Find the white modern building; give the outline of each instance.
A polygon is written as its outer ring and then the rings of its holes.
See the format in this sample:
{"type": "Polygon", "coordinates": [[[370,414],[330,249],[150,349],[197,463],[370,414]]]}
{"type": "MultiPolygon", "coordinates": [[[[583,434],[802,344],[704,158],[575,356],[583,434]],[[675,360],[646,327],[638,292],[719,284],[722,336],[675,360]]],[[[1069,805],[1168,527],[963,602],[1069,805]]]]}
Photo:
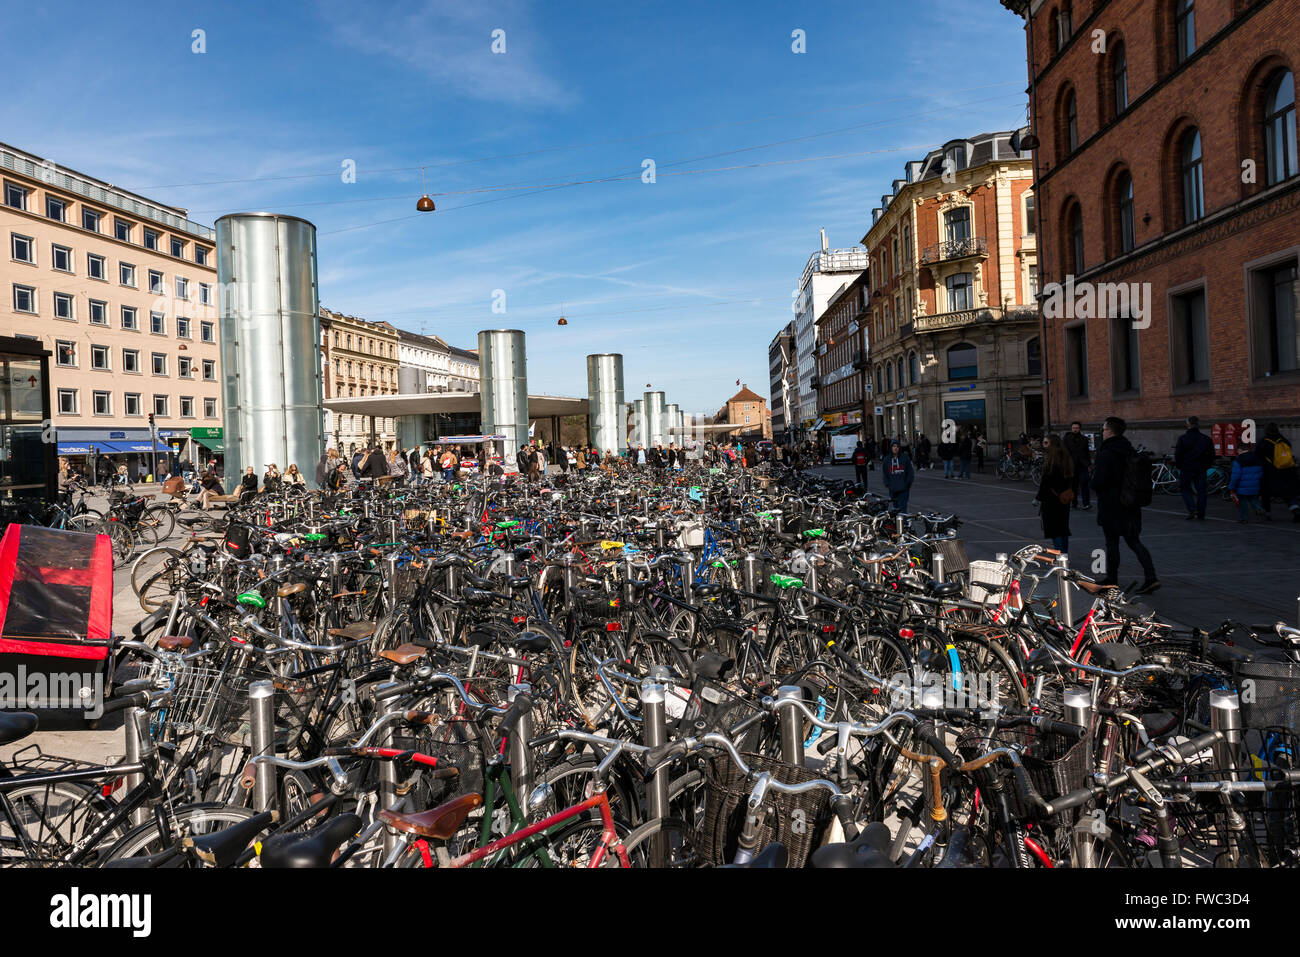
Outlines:
{"type": "Polygon", "coordinates": [[[802,273],[794,306],[798,404],[794,419],[787,427],[794,430],[811,428],[817,418],[817,396],[812,382],[817,372],[817,321],[826,310],[829,300],[845,283],[850,282],[868,267],[867,250],[860,246],[830,250],[824,230],[821,231],[821,249],[811,255],[802,273]]]}

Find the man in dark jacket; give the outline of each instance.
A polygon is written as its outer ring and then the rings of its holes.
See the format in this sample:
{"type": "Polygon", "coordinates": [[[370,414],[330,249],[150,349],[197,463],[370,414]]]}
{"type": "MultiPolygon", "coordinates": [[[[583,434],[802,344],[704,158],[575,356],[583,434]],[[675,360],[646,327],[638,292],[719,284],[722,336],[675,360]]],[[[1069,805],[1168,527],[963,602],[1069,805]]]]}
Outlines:
{"type": "Polygon", "coordinates": [[[1090,487],[1097,492],[1097,522],[1102,528],[1105,539],[1106,565],[1103,584],[1117,585],[1120,559],[1119,542],[1121,538],[1135,554],[1143,568],[1145,579],[1138,593],[1152,593],[1160,587],[1150,553],[1140,540],[1141,526],[1141,505],[1124,506],[1120,500],[1128,460],[1135,450],[1124,436],[1126,425],[1123,419],[1111,415],[1103,424],[1103,440],[1097,454],[1090,487]]]}
{"type": "Polygon", "coordinates": [[[315,471],[315,480],[318,488],[325,488],[329,475],[327,470],[327,466],[329,462],[329,456],[328,451],[324,451],[317,465],[315,471]]]}
{"type": "Polygon", "coordinates": [[[355,479],[361,479],[362,469],[369,450],[363,448],[354,453],[351,460],[351,470],[355,479]]]}
{"type": "Polygon", "coordinates": [[[869,470],[868,466],[870,459],[867,449],[864,443],[859,440],[853,453],[852,459],[855,470],[856,482],[865,491],[868,487],[869,470]]]}
{"type": "Polygon", "coordinates": [[[971,479],[971,462],[973,455],[974,443],[970,434],[963,429],[960,435],[957,445],[957,454],[959,465],[957,479],[971,479]]]}
{"type": "Polygon", "coordinates": [[[883,477],[895,511],[902,513],[907,511],[910,488],[914,480],[915,474],[910,458],[901,448],[900,443],[896,440],[891,443],[890,451],[883,460],[883,477]]]}
{"type": "Polygon", "coordinates": [[[1087,436],[1082,432],[1082,424],[1076,421],[1071,424],[1071,430],[1063,436],[1063,445],[1073,460],[1074,470],[1074,499],[1071,503],[1071,508],[1091,509],[1089,476],[1092,454],[1088,444],[1087,436]]]}
{"type": "Polygon", "coordinates": [[[381,448],[377,447],[370,450],[361,469],[361,476],[365,478],[377,479],[390,475],[388,465],[381,448]]]}
{"type": "Polygon", "coordinates": [[[1187,519],[1205,520],[1207,503],[1207,470],[1213,463],[1214,453],[1212,440],[1199,430],[1197,416],[1189,416],[1186,421],[1188,429],[1177,441],[1175,448],[1175,463],[1180,472],[1180,489],[1187,511],[1187,519]]]}
{"type": "Polygon", "coordinates": [[[922,433],[919,437],[916,445],[917,455],[916,467],[919,469],[931,469],[930,455],[932,446],[930,440],[922,433]]]}

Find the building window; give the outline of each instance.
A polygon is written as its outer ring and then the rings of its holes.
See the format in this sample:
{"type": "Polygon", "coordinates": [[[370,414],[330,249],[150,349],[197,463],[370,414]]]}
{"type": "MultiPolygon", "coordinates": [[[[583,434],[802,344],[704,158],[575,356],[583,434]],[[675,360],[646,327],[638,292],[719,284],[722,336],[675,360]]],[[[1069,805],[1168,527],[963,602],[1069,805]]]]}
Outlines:
{"type": "Polygon", "coordinates": [[[64,200],[50,196],[46,196],[46,217],[60,222],[66,222],[66,217],[67,204],[64,200]]]}
{"type": "Polygon", "coordinates": [[[168,416],[168,395],[156,394],[153,397],[153,412],[155,416],[164,417],[168,416]]]}
{"type": "Polygon", "coordinates": [[[192,338],[190,328],[190,319],[182,317],[176,317],[176,333],[178,338],[187,339],[192,338]]]}
{"type": "Polygon", "coordinates": [[[1204,216],[1204,205],[1202,171],[1202,148],[1199,130],[1193,129],[1184,134],[1181,152],[1181,177],[1184,224],[1195,222],[1204,216]]]}
{"type": "Polygon", "coordinates": [[[196,244],[194,250],[194,261],[200,265],[206,265],[208,261],[209,251],[207,248],[200,246],[196,244]]]}
{"type": "Polygon", "coordinates": [[[117,240],[127,242],[131,242],[132,224],[124,219],[114,217],[114,235],[117,240]]]}
{"type": "Polygon", "coordinates": [[[1176,7],[1175,18],[1175,25],[1177,56],[1177,61],[1179,65],[1189,58],[1196,49],[1195,21],[1194,10],[1194,0],[1175,0],[1176,7]]]}
{"type": "Polygon", "coordinates": [[[1036,302],[1039,294],[1038,269],[1036,263],[1027,267],[1028,299],[1031,302],[1036,302]]]}
{"type": "Polygon", "coordinates": [[[175,281],[176,295],[180,300],[189,300],[188,287],[188,281],[185,277],[176,276],[175,281]]]}
{"type": "Polygon", "coordinates": [[[36,302],[36,291],[34,287],[14,284],[13,289],[13,295],[14,311],[33,314],[37,313],[36,302]]]}
{"type": "Polygon", "coordinates": [[[163,376],[167,375],[167,354],[154,352],[151,357],[152,361],[152,374],[158,376],[163,376]]]}
{"type": "Polygon", "coordinates": [[[194,400],[192,396],[180,396],[180,416],[183,418],[194,418],[194,400]]]}
{"type": "Polygon", "coordinates": [[[141,401],[141,394],[137,393],[124,393],[125,409],[126,416],[142,416],[141,401]]]}
{"type": "Polygon", "coordinates": [[[139,350],[131,349],[123,349],[122,355],[123,359],[123,370],[125,373],[138,374],[141,372],[139,350]]]}
{"type": "Polygon", "coordinates": [[[1208,334],[1206,320],[1206,303],[1204,289],[1199,289],[1171,297],[1170,340],[1173,386],[1192,386],[1209,382],[1208,334]]]}
{"type": "Polygon", "coordinates": [[[1131,251],[1135,245],[1135,232],[1133,190],[1133,183],[1131,175],[1126,171],[1121,174],[1117,184],[1118,215],[1119,223],[1119,242],[1121,254],[1131,251]]]}
{"type": "Polygon", "coordinates": [[[193,378],[192,359],[183,356],[178,358],[178,377],[185,378],[193,378]]]}
{"type": "Polygon", "coordinates": [[[93,414],[97,415],[106,416],[112,414],[111,399],[111,392],[107,391],[92,391],[93,410],[93,414]]]}
{"type": "Polygon", "coordinates": [[[57,340],[55,349],[57,365],[61,367],[70,368],[77,368],[77,360],[76,343],[71,341],[63,340],[57,340]]]}
{"type": "Polygon", "coordinates": [[[119,263],[119,281],[121,285],[136,288],[136,279],[135,266],[127,263],[119,263]]]}
{"type": "Polygon", "coordinates": [[[947,211],[944,216],[945,226],[945,238],[948,243],[953,244],[963,243],[971,238],[971,210],[969,206],[963,206],[958,208],[947,211]]]}
{"type": "Polygon", "coordinates": [[[978,377],[978,367],[977,350],[974,345],[967,343],[961,343],[947,349],[948,377],[951,380],[974,379],[978,377]]]}
{"type": "Polygon", "coordinates": [[[215,360],[211,359],[204,359],[202,362],[203,379],[209,381],[215,381],[215,360]]]}
{"type": "Polygon", "coordinates": [[[1265,115],[1264,120],[1267,163],[1267,181],[1270,186],[1296,175],[1298,171],[1297,158],[1297,133],[1294,74],[1286,70],[1278,74],[1269,88],[1265,101],[1265,115]]]}
{"type": "Polygon", "coordinates": [[[54,270],[72,273],[72,250],[68,247],[56,244],[52,244],[51,248],[52,252],[52,258],[51,265],[54,270]]]}
{"type": "Polygon", "coordinates": [[[948,311],[958,311],[972,309],[972,277],[970,273],[959,273],[946,278],[948,300],[948,311]]]}
{"type": "Polygon", "coordinates": [[[110,347],[98,345],[91,345],[92,369],[99,370],[110,370],[110,347]]]}
{"type": "Polygon", "coordinates": [[[201,341],[210,343],[215,341],[215,328],[214,323],[205,320],[201,324],[201,341]]]}
{"type": "Polygon", "coordinates": [[[1023,235],[1030,236],[1036,234],[1036,213],[1035,196],[1031,191],[1024,194],[1024,218],[1023,235]]]}
{"type": "Polygon", "coordinates": [[[148,288],[150,293],[159,294],[163,294],[163,275],[160,271],[150,270],[148,273],[148,288]]]}
{"type": "Polygon", "coordinates": [[[882,370],[878,365],[875,371],[875,392],[878,396],[883,391],[882,378],[882,370]]]}
{"type": "Polygon", "coordinates": [[[1112,48],[1111,59],[1111,87],[1115,110],[1115,116],[1122,114],[1128,107],[1126,48],[1123,42],[1119,41],[1112,48]]]}
{"type": "Polygon", "coordinates": [[[89,278],[106,281],[107,279],[105,257],[89,253],[87,255],[87,274],[89,278]]]}
{"type": "Polygon", "coordinates": [[[1073,33],[1072,22],[1072,12],[1070,6],[1067,2],[1056,15],[1056,49],[1060,50],[1066,45],[1073,33]]]}
{"type": "Polygon", "coordinates": [[[33,238],[16,234],[11,234],[11,255],[14,260],[35,265],[35,244],[33,238]]]}
{"type": "Polygon", "coordinates": [[[72,294],[57,292],[53,295],[54,314],[55,318],[67,320],[75,320],[74,303],[74,298],[72,294]]]}
{"type": "Polygon", "coordinates": [[[199,302],[203,305],[212,305],[212,300],[211,293],[212,289],[211,285],[206,283],[199,283],[199,302]]]}
{"type": "Polygon", "coordinates": [[[886,387],[886,392],[892,392],[894,387],[893,370],[893,365],[891,361],[885,365],[886,387]]]}
{"type": "Polygon", "coordinates": [[[1078,148],[1078,129],[1077,100],[1074,92],[1069,92],[1066,102],[1066,141],[1068,150],[1071,154],[1078,148]]]}
{"type": "Polygon", "coordinates": [[[1117,396],[1140,392],[1140,360],[1138,332],[1129,316],[1117,316],[1110,319],[1110,329],[1112,376],[1112,393],[1117,396]]]}
{"type": "Polygon", "coordinates": [[[143,231],[144,245],[146,249],[157,251],[159,247],[160,234],[156,231],[145,227],[143,231]]]}
{"type": "Polygon", "coordinates": [[[58,405],[59,413],[65,415],[75,415],[79,414],[78,400],[78,390],[74,389],[58,389],[58,405]]]}
{"type": "Polygon", "coordinates": [[[138,330],[138,325],[137,310],[135,307],[121,306],[121,327],[125,330],[138,330]]]}
{"type": "Polygon", "coordinates": [[[1268,376],[1300,370],[1300,315],[1296,314],[1300,306],[1300,291],[1297,287],[1298,272],[1296,259],[1278,265],[1251,271],[1250,278],[1253,312],[1255,318],[1256,376],[1268,376]]]}
{"type": "Polygon", "coordinates": [[[918,354],[912,351],[909,355],[909,384],[914,385],[918,384],[920,378],[918,354]]]}
{"type": "Polygon", "coordinates": [[[97,211],[82,206],[82,226],[85,230],[97,233],[100,231],[101,214],[97,211]]]}
{"type": "Polygon", "coordinates": [[[1083,323],[1065,328],[1065,355],[1067,396],[1072,399],[1079,399],[1088,397],[1088,370],[1086,328],[1083,323]]]}
{"type": "Polygon", "coordinates": [[[88,300],[89,322],[92,324],[108,326],[107,313],[107,302],[92,299],[88,300]]]}
{"type": "Polygon", "coordinates": [[[150,312],[150,330],[152,334],[159,335],[166,335],[166,322],[164,314],[160,312],[150,312]]]}
{"type": "Polygon", "coordinates": [[[217,418],[217,399],[210,397],[204,397],[204,418],[217,418]]]}
{"type": "Polygon", "coordinates": [[[170,255],[176,258],[183,258],[186,244],[183,240],[173,237],[170,240],[170,255]]]}
{"type": "Polygon", "coordinates": [[[1084,253],[1084,240],[1081,207],[1076,203],[1067,214],[1068,230],[1072,260],[1071,267],[1074,274],[1079,274],[1083,272],[1085,266],[1084,253]]]}
{"type": "Polygon", "coordinates": [[[15,184],[9,183],[5,183],[5,204],[10,207],[25,211],[27,208],[26,198],[27,200],[28,190],[15,184]]]}
{"type": "Polygon", "coordinates": [[[1042,372],[1041,349],[1041,343],[1039,337],[1034,337],[1029,339],[1026,345],[1027,367],[1027,375],[1037,377],[1041,377],[1042,372]]]}

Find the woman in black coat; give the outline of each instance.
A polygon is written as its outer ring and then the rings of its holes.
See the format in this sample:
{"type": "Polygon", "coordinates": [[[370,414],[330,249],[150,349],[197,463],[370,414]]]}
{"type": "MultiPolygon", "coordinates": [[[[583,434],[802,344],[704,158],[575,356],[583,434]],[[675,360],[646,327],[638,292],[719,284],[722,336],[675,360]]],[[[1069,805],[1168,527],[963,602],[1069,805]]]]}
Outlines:
{"type": "Polygon", "coordinates": [[[1037,496],[1044,535],[1052,541],[1053,547],[1068,554],[1070,507],[1074,497],[1073,486],[1074,469],[1073,460],[1059,436],[1049,434],[1045,439],[1045,456],[1043,474],[1037,496]]]}

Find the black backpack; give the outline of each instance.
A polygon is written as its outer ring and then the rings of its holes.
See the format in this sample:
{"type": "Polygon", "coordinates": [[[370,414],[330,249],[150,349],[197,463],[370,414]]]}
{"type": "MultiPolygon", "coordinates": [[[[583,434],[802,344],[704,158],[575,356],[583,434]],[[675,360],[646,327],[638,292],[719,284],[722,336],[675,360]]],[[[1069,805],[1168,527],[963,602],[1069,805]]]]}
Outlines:
{"type": "Polygon", "coordinates": [[[1145,452],[1134,451],[1129,452],[1125,459],[1119,494],[1120,505],[1126,508],[1144,507],[1151,505],[1153,489],[1151,457],[1145,452]]]}

